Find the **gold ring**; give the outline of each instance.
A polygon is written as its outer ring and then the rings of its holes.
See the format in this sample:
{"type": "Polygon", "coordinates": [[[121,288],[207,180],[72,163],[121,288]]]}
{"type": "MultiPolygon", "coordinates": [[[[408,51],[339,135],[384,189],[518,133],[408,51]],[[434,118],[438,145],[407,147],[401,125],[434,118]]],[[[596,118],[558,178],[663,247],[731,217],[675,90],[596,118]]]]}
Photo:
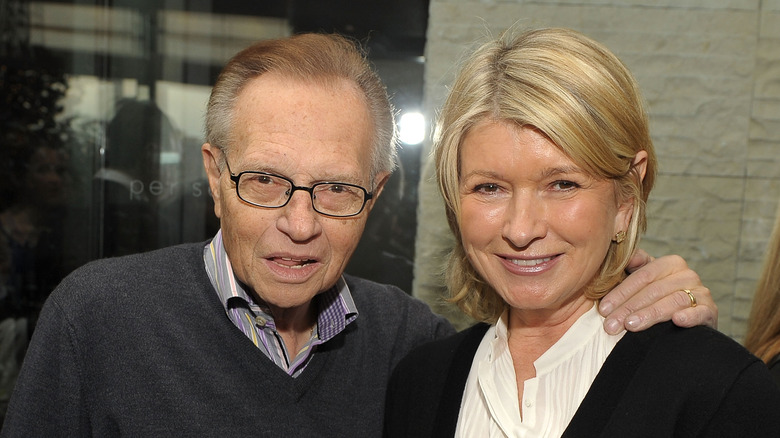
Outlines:
{"type": "Polygon", "coordinates": [[[684,291],[688,296],[690,300],[690,307],[696,307],[697,305],[697,301],[695,297],[689,289],[683,289],[683,293],[684,291]]]}

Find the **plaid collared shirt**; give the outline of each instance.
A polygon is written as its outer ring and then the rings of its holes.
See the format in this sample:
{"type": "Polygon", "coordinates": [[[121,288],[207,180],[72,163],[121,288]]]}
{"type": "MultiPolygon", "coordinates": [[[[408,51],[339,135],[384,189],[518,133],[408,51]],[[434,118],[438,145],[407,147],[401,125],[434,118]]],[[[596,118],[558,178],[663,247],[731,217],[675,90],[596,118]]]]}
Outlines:
{"type": "Polygon", "coordinates": [[[304,370],[317,345],[327,342],[341,332],[346,326],[357,318],[358,312],[346,283],[342,276],[335,286],[315,296],[314,301],[317,311],[317,319],[316,324],[308,341],[298,352],[288,352],[280,334],[277,332],[273,317],[263,302],[245,290],[245,286],[234,275],[231,263],[225,251],[220,230],[208,245],[204,246],[204,260],[206,269],[212,284],[222,303],[229,319],[270,359],[291,376],[296,377],[304,370]]]}

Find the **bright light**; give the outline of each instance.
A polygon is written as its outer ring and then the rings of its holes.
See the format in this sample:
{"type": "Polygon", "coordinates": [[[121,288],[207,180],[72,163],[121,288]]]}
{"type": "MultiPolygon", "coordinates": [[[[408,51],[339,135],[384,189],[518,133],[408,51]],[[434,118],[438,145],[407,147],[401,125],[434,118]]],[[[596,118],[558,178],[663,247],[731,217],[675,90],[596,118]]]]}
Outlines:
{"type": "Polygon", "coordinates": [[[399,133],[400,141],[405,144],[414,145],[421,143],[424,139],[426,134],[425,121],[424,117],[421,113],[415,112],[404,113],[400,118],[399,123],[399,133]]]}

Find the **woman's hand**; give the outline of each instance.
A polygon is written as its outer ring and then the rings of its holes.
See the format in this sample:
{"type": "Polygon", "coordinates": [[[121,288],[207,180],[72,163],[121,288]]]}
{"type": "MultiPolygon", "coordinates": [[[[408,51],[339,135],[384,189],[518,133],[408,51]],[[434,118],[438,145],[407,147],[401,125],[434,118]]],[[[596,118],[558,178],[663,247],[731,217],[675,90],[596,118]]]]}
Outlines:
{"type": "Polygon", "coordinates": [[[692,327],[698,325],[706,325],[717,329],[717,307],[708,288],[703,285],[698,275],[690,268],[682,257],[675,255],[666,256],[655,259],[639,248],[632,258],[628,267],[630,274],[624,281],[603,297],[599,305],[599,312],[606,317],[604,325],[606,331],[611,334],[616,334],[625,329],[631,331],[641,331],[657,323],[672,320],[674,324],[683,327],[692,327]],[[693,294],[693,300],[685,290],[693,294]]]}

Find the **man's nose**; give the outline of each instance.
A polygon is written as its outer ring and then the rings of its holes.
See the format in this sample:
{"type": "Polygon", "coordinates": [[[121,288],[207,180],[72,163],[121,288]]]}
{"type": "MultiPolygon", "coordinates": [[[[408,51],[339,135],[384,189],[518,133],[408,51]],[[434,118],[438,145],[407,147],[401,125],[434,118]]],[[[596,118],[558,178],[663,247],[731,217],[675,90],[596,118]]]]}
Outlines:
{"type": "Polygon", "coordinates": [[[278,225],[280,230],[289,236],[292,240],[300,242],[308,240],[316,236],[321,232],[320,215],[314,209],[312,203],[311,193],[304,189],[297,189],[292,192],[290,200],[282,209],[282,213],[278,225]]]}

